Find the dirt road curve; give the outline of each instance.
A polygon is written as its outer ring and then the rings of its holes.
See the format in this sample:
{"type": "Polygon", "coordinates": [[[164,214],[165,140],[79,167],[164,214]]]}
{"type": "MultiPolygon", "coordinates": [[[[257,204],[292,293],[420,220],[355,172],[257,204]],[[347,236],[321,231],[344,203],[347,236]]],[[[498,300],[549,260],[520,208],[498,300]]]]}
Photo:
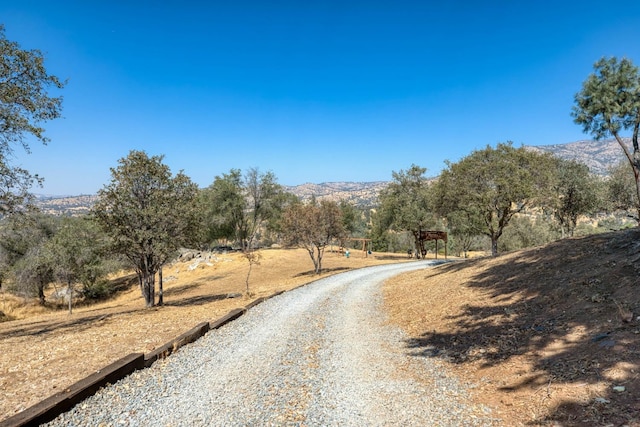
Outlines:
{"type": "Polygon", "coordinates": [[[428,425],[495,425],[489,410],[472,404],[469,400],[464,385],[451,376],[434,360],[412,355],[401,332],[386,325],[381,308],[380,287],[384,280],[399,273],[429,267],[434,261],[418,262],[371,267],[330,277],[272,299],[250,310],[245,316],[218,330],[212,331],[196,343],[184,347],[166,360],[106,388],[54,421],[50,425],[154,425],[163,426],[186,425],[303,425],[307,426],[428,425]]]}

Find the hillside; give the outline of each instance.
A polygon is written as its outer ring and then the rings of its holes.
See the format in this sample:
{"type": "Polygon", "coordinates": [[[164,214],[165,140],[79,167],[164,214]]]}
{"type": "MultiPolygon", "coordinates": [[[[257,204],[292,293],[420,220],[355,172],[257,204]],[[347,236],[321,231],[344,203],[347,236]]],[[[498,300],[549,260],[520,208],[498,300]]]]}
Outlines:
{"type": "Polygon", "coordinates": [[[381,190],[388,185],[388,181],[378,181],[376,182],[328,182],[317,184],[308,183],[296,186],[285,187],[286,190],[294,194],[303,200],[307,201],[315,196],[318,200],[326,199],[336,201],[344,200],[358,206],[364,207],[377,205],[377,198],[381,190]]]}
{"type": "MultiPolygon", "coordinates": [[[[509,253],[496,258],[471,259],[400,276],[385,284],[384,297],[390,320],[408,333],[401,350],[419,357],[436,357],[476,390],[472,397],[489,408],[491,415],[502,420],[501,425],[605,426],[610,425],[640,426],[640,288],[637,283],[640,266],[640,229],[627,230],[559,241],[543,247],[509,253]]],[[[71,317],[64,310],[54,314],[25,312],[26,319],[0,323],[0,388],[4,391],[0,413],[7,417],[128,353],[150,351],[204,320],[211,320],[233,308],[248,304],[248,299],[227,297],[243,291],[247,265],[237,253],[174,263],[165,273],[165,308],[145,309],[134,275],[119,281],[123,290],[117,298],[102,304],[77,308],[71,317]]],[[[261,264],[252,272],[252,289],[258,297],[314,280],[305,250],[265,250],[261,264]]],[[[377,263],[407,261],[403,256],[375,253],[367,259],[355,253],[349,260],[339,254],[327,253],[325,265],[330,273],[377,263]]],[[[3,308],[13,304],[8,295],[4,295],[3,308]]]]}
{"type": "MultiPolygon", "coordinates": [[[[575,160],[588,166],[592,172],[598,175],[606,176],[610,167],[614,166],[625,159],[623,151],[615,139],[609,139],[600,141],[586,140],[563,144],[534,146],[527,146],[527,148],[537,151],[547,152],[551,153],[560,158],[570,160],[575,160]]],[[[623,140],[631,149],[631,138],[623,138],[623,140]]]]}
{"type": "Polygon", "coordinates": [[[77,216],[87,214],[97,199],[96,195],[63,196],[43,196],[41,195],[36,197],[36,205],[41,209],[43,213],[54,215],[77,216]]]}
{"type": "MultiPolygon", "coordinates": [[[[308,201],[314,196],[319,200],[326,199],[336,201],[344,200],[361,207],[370,207],[376,205],[379,192],[389,184],[384,181],[376,182],[332,182],[316,184],[307,183],[295,186],[284,186],[285,190],[294,194],[303,200],[308,201]]],[[[68,215],[73,216],[87,214],[97,199],[97,195],[82,195],[78,196],[37,196],[36,205],[45,213],[55,215],[68,215]]]]}
{"type": "Polygon", "coordinates": [[[640,426],[640,288],[637,281],[640,268],[640,228],[558,241],[543,247],[514,252],[495,258],[476,259],[400,276],[387,283],[384,296],[392,319],[407,332],[406,350],[419,357],[435,357],[447,361],[460,376],[476,386],[478,401],[494,409],[493,414],[506,421],[503,425],[600,426],[640,426]]]}
{"type": "MultiPolygon", "coordinates": [[[[306,202],[315,196],[318,200],[325,199],[336,201],[344,200],[360,207],[371,207],[377,205],[377,198],[381,190],[388,185],[389,181],[377,181],[373,182],[326,182],[317,184],[309,183],[293,186],[284,186],[285,190],[294,194],[306,202]]],[[[593,173],[604,176],[608,174],[608,169],[624,159],[622,151],[614,139],[596,141],[586,140],[563,144],[535,146],[526,146],[532,150],[551,153],[563,159],[573,159],[587,165],[593,173]]],[[[96,199],[96,195],[81,195],[79,196],[38,196],[37,204],[45,213],[57,215],[79,215],[87,213],[96,199]]],[[[627,145],[631,143],[630,138],[623,138],[627,145]]]]}

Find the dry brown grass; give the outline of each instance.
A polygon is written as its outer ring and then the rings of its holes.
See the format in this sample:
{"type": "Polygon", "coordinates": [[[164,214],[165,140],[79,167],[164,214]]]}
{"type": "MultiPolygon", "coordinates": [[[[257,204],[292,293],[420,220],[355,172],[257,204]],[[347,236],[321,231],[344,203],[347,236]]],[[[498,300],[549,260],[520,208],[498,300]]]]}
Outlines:
{"type": "MultiPolygon", "coordinates": [[[[146,310],[134,275],[120,281],[129,283],[125,290],[112,299],[99,304],[75,308],[71,316],[64,307],[58,310],[44,309],[32,303],[24,305],[22,300],[3,295],[5,307],[10,314],[24,319],[0,323],[0,388],[2,395],[0,402],[0,421],[38,402],[122,357],[135,352],[149,352],[202,322],[216,319],[235,308],[243,307],[254,299],[293,288],[318,278],[313,273],[313,265],[305,250],[270,250],[261,251],[262,257],[259,265],[254,265],[250,279],[252,298],[244,297],[229,299],[223,297],[231,293],[244,293],[248,262],[239,254],[217,255],[207,262],[202,262],[192,269],[196,262],[177,263],[164,270],[165,286],[165,306],[146,310]]],[[[359,267],[406,260],[402,255],[375,254],[366,258],[358,250],[348,259],[338,253],[326,252],[323,264],[326,275],[359,267]]]]}
{"type": "Polygon", "coordinates": [[[640,426],[640,289],[637,276],[640,269],[640,230],[634,230],[560,241],[544,247],[500,256],[447,265],[425,271],[419,271],[394,278],[385,285],[385,302],[392,321],[404,328],[410,337],[406,344],[407,351],[418,356],[442,358],[461,377],[476,385],[474,398],[494,409],[494,414],[504,420],[506,425],[535,425],[640,426]],[[634,319],[628,323],[623,316],[634,312],[634,319]],[[615,386],[624,387],[624,392],[615,392],[615,386]]]}
{"type": "MultiPolygon", "coordinates": [[[[399,276],[385,284],[385,301],[390,321],[407,330],[406,352],[422,357],[439,357],[462,378],[475,385],[474,398],[494,409],[493,414],[503,419],[505,425],[617,425],[640,426],[640,288],[637,277],[640,270],[640,229],[560,241],[544,247],[491,258],[474,259],[399,276]],[[630,311],[634,317],[630,323],[623,318],[630,311]],[[613,386],[624,386],[624,392],[615,392],[613,386]]],[[[218,299],[220,295],[244,291],[247,263],[239,254],[230,254],[189,271],[189,263],[177,264],[165,270],[166,307],[146,309],[136,283],[114,299],[95,306],[78,308],[71,317],[64,310],[0,324],[0,387],[3,391],[0,412],[6,417],[35,403],[122,356],[134,352],[148,352],[203,321],[209,321],[248,303],[250,299],[218,299]]],[[[251,289],[258,298],[314,280],[311,261],[304,250],[266,250],[251,276],[251,289]]],[[[364,259],[355,251],[350,259],[327,252],[324,265],[328,274],[374,264],[405,261],[405,256],[384,254],[364,259]]]]}

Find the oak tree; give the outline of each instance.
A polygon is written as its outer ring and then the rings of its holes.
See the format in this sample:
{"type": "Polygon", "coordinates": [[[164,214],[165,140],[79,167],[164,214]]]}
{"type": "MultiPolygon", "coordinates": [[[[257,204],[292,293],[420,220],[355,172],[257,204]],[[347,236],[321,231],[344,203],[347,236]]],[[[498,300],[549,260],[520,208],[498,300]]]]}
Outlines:
{"type": "Polygon", "coordinates": [[[195,233],[197,214],[195,201],[198,190],[197,186],[185,175],[181,172],[173,176],[168,166],[162,162],[163,156],[148,156],[145,152],[132,150],[126,158],[119,159],[117,168],[111,168],[111,182],[98,192],[99,198],[92,210],[93,216],[103,229],[111,238],[113,250],[125,257],[138,274],[146,306],[151,307],[155,305],[155,276],[166,262],[168,262],[178,249],[190,241],[195,233]]]}
{"type": "Polygon", "coordinates": [[[498,255],[498,240],[514,215],[522,212],[531,207],[548,203],[552,181],[553,161],[551,155],[537,153],[522,148],[514,148],[511,143],[501,143],[495,148],[488,146],[484,149],[475,151],[455,164],[447,162],[447,167],[440,176],[434,190],[437,209],[441,215],[448,218],[454,213],[468,221],[467,225],[478,234],[484,234],[491,239],[492,256],[498,255]]]}
{"type": "MultiPolygon", "coordinates": [[[[575,96],[575,104],[572,110],[572,115],[575,123],[582,125],[584,132],[589,133],[596,139],[602,139],[609,136],[613,136],[623,151],[633,174],[635,183],[636,200],[640,200],[640,73],[637,67],[627,58],[619,59],[615,57],[602,58],[594,64],[594,71],[583,83],[582,88],[575,96]],[[626,145],[622,138],[623,131],[631,131],[632,149],[626,145]]],[[[636,204],[636,219],[640,225],[640,205],[636,204]]]]}
{"type": "Polygon", "coordinates": [[[28,153],[30,149],[29,142],[31,138],[46,144],[49,140],[44,133],[43,123],[61,116],[62,96],[52,96],[50,92],[64,87],[65,83],[54,75],[48,73],[44,66],[44,56],[40,50],[23,50],[18,43],[6,39],[4,26],[0,25],[0,215],[5,215],[31,202],[32,196],[29,191],[33,184],[42,184],[42,178],[18,166],[12,165],[10,161],[16,146],[20,146],[28,153]]]}
{"type": "Polygon", "coordinates": [[[420,232],[433,227],[436,221],[430,197],[429,182],[425,175],[426,169],[414,164],[406,171],[392,172],[393,179],[387,187],[381,191],[379,196],[380,204],[380,211],[378,220],[383,228],[399,231],[407,231],[413,235],[416,249],[420,247],[419,242],[420,232]]]}
{"type": "Polygon", "coordinates": [[[115,264],[107,252],[109,242],[106,235],[89,216],[81,217],[64,217],[60,219],[56,233],[47,241],[46,246],[52,263],[54,277],[67,287],[69,312],[72,313],[72,297],[75,291],[74,287],[77,282],[82,285],[81,294],[86,298],[97,298],[102,297],[107,293],[106,284],[106,276],[115,264]]]}
{"type": "Polygon", "coordinates": [[[569,236],[573,236],[580,215],[586,215],[592,213],[599,205],[599,189],[600,183],[595,176],[590,173],[588,166],[573,160],[567,160],[557,159],[556,174],[554,188],[556,195],[553,205],[554,215],[560,224],[563,237],[566,232],[569,236]]]}
{"type": "Polygon", "coordinates": [[[0,224],[0,267],[3,285],[10,281],[8,289],[17,294],[37,297],[41,305],[46,304],[45,289],[54,279],[54,266],[47,245],[58,230],[58,221],[53,217],[35,212],[26,214],[12,215],[3,218],[0,224]]]}
{"type": "Polygon", "coordinates": [[[243,175],[239,169],[231,169],[229,173],[216,176],[213,183],[207,188],[202,191],[202,202],[205,212],[205,225],[208,230],[208,239],[232,239],[237,241],[243,251],[253,245],[259,231],[270,223],[271,219],[276,216],[281,206],[283,189],[277,182],[275,175],[271,172],[262,173],[256,168],[251,168],[243,175]]]}
{"type": "Polygon", "coordinates": [[[634,176],[629,173],[629,169],[628,162],[623,161],[609,168],[608,178],[605,185],[607,210],[611,211],[622,210],[626,211],[638,206],[638,197],[635,184],[634,176]]]}

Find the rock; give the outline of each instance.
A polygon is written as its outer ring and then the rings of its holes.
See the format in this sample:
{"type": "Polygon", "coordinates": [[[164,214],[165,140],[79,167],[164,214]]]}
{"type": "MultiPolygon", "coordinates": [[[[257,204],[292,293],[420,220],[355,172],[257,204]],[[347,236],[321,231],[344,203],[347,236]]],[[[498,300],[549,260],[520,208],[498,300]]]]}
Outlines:
{"type": "Polygon", "coordinates": [[[614,391],[619,392],[623,392],[627,389],[623,386],[614,386],[613,389],[614,391]]]}
{"type": "Polygon", "coordinates": [[[192,260],[195,256],[195,255],[193,252],[189,251],[180,255],[180,257],[179,257],[181,261],[188,261],[192,260]]]}

